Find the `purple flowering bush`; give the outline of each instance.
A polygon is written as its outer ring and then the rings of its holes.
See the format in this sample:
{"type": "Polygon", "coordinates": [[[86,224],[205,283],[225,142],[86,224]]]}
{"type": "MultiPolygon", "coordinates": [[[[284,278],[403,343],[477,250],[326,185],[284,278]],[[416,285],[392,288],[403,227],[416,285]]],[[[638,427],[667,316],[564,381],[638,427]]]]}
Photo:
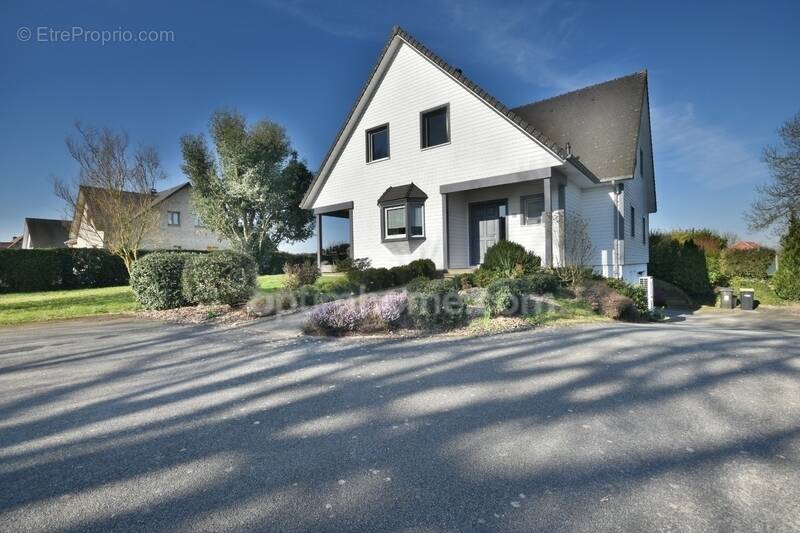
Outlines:
{"type": "Polygon", "coordinates": [[[379,297],[370,297],[357,301],[336,301],[321,305],[314,309],[310,314],[306,327],[307,331],[332,335],[339,335],[354,332],[371,332],[386,331],[398,326],[405,316],[408,303],[407,295],[403,293],[390,293],[379,297]]]}

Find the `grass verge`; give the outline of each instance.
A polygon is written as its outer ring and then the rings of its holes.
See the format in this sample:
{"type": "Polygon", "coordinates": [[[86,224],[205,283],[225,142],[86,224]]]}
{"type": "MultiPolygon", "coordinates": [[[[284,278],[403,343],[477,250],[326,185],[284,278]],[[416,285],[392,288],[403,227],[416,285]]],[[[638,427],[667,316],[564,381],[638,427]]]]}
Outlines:
{"type": "Polygon", "coordinates": [[[20,293],[0,295],[0,325],[10,325],[104,314],[111,314],[129,312],[139,308],[129,286],[62,291],[52,291],[32,293],[20,293]]]}
{"type": "Polygon", "coordinates": [[[537,326],[559,324],[565,324],[581,322],[607,321],[610,320],[594,312],[588,302],[582,300],[562,298],[556,298],[554,308],[539,313],[526,315],[524,319],[529,323],[537,326]]]}

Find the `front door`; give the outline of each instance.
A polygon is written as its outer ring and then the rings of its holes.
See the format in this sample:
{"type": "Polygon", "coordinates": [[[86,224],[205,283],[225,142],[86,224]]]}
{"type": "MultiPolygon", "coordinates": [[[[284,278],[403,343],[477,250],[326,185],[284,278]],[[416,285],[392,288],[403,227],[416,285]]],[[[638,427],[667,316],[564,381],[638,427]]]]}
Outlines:
{"type": "Polygon", "coordinates": [[[474,204],[470,206],[470,263],[474,266],[483,262],[486,250],[504,238],[504,231],[505,201],[498,202],[474,204]]]}

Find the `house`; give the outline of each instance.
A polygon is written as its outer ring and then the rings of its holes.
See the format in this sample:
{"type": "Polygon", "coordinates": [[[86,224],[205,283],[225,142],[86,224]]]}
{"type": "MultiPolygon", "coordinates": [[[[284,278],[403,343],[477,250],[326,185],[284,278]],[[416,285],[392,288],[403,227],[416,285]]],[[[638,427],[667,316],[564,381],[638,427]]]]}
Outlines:
{"type": "Polygon", "coordinates": [[[67,248],[66,242],[69,237],[70,220],[32,218],[25,218],[21,246],[21,249],[61,248],[67,248]]]}
{"type": "Polygon", "coordinates": [[[647,272],[649,215],[657,211],[650,126],[647,72],[641,72],[516,108],[506,107],[399,27],[395,27],[300,206],[313,211],[317,218],[319,251],[326,217],[342,217],[350,220],[350,256],[367,257],[378,267],[392,267],[420,258],[431,258],[440,269],[472,268],[480,264],[486,249],[500,239],[516,241],[541,257],[544,264],[555,266],[578,261],[600,273],[632,281],[647,272]],[[580,227],[590,244],[586,258],[571,257],[569,241],[578,237],[580,227]]]}
{"type": "MultiPolygon", "coordinates": [[[[210,250],[230,247],[228,242],[204,226],[200,218],[193,213],[191,195],[191,184],[187,182],[160,192],[154,191],[149,194],[130,192],[125,193],[131,201],[155,211],[158,217],[158,226],[145,236],[140,248],[144,250],[167,249],[200,250],[210,250]]],[[[80,186],[73,219],[70,223],[68,245],[77,248],[104,248],[104,235],[103,222],[99,220],[98,209],[93,203],[93,195],[96,199],[96,188],[80,186]]]]}
{"type": "Polygon", "coordinates": [[[4,241],[0,242],[0,250],[5,249],[17,249],[21,248],[23,236],[12,236],[11,241],[4,241]]]}

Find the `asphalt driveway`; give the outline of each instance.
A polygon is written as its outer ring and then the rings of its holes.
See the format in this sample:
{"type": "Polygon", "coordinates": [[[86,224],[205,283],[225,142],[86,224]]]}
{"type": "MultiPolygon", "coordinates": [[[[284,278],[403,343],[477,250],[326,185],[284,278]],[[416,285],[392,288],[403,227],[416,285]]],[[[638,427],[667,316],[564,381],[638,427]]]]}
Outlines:
{"type": "Polygon", "coordinates": [[[584,326],[471,339],[270,339],[252,329],[217,331],[128,320],[94,320],[0,330],[0,531],[125,530],[196,531],[252,530],[317,531],[799,531],[800,519],[800,319],[775,324],[754,314],[749,322],[729,315],[680,318],[673,324],[584,326]]]}

